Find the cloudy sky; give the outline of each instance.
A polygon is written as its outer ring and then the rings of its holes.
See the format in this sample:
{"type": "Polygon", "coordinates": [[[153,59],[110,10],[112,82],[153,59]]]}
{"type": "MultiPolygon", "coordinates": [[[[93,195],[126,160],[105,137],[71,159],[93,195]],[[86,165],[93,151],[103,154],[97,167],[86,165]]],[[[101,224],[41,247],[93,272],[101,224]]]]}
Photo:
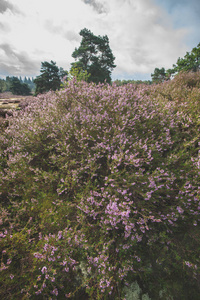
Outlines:
{"type": "Polygon", "coordinates": [[[0,78],[7,76],[27,76],[34,77],[40,74],[41,62],[54,60],[59,67],[63,67],[66,71],[70,69],[70,64],[74,61],[71,55],[75,48],[80,45],[81,38],[79,34],[80,30],[84,28],[90,29],[96,35],[108,35],[112,52],[116,58],[115,62],[117,66],[112,73],[112,79],[150,79],[155,67],[171,68],[178,58],[183,56],[200,42],[200,0],[55,0],[0,0],[0,78]]]}

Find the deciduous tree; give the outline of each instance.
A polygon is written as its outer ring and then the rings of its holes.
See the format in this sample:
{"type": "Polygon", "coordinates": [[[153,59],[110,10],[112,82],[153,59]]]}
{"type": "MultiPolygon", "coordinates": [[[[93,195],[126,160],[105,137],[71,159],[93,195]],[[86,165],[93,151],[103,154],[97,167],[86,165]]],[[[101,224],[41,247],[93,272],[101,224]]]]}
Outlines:
{"type": "Polygon", "coordinates": [[[73,80],[71,79],[76,78],[77,81],[83,81],[88,82],[91,75],[92,74],[88,74],[87,70],[84,70],[80,67],[72,67],[70,70],[68,78],[68,80],[73,80]]]}

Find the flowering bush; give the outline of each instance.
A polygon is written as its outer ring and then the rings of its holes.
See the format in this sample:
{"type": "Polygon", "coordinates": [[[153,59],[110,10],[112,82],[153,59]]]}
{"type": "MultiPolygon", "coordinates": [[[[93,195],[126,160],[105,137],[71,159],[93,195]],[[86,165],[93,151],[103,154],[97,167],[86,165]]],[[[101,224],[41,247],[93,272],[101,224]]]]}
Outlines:
{"type": "Polygon", "coordinates": [[[0,201],[0,239],[1,267],[0,294],[3,299],[126,299],[126,288],[137,281],[142,291],[155,299],[197,299],[200,292],[199,261],[200,239],[198,227],[200,207],[199,188],[200,160],[199,103],[200,99],[199,78],[192,87],[186,84],[190,74],[181,75],[170,82],[154,86],[136,85],[129,84],[120,87],[103,84],[98,85],[72,80],[62,90],[41,95],[36,98],[20,112],[9,118],[9,125],[0,135],[0,201]]]}

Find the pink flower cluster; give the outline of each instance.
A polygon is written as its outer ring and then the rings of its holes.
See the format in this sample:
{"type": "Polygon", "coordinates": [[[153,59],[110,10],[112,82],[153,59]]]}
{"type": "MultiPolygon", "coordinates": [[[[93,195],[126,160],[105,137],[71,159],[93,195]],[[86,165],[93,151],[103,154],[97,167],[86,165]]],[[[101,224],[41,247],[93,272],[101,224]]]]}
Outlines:
{"type": "MultiPolygon", "coordinates": [[[[95,299],[98,293],[118,295],[122,282],[133,282],[137,276],[151,279],[150,269],[156,270],[161,277],[170,279],[170,268],[177,268],[181,272],[188,272],[186,266],[197,274],[199,266],[195,249],[191,249],[189,241],[197,246],[199,237],[197,226],[200,220],[199,175],[199,145],[197,141],[199,134],[198,120],[188,101],[179,105],[178,97],[170,84],[166,83],[157,88],[143,85],[112,86],[104,84],[97,85],[71,81],[60,91],[39,96],[22,111],[9,119],[9,125],[0,138],[1,147],[0,154],[0,173],[2,177],[0,187],[6,200],[2,203],[0,241],[10,254],[2,253],[1,272],[8,272],[13,282],[19,273],[14,273],[14,259],[18,257],[18,263],[23,265],[26,256],[27,268],[21,267],[26,273],[23,278],[33,277],[34,285],[25,284],[21,288],[29,293],[51,297],[71,297],[84,289],[95,299]],[[174,101],[168,101],[168,94],[173,96],[174,101]],[[12,268],[12,274],[7,271],[12,268]],[[15,252],[10,245],[14,245],[15,252]]],[[[193,101],[194,107],[199,98],[195,96],[193,101]]]]}

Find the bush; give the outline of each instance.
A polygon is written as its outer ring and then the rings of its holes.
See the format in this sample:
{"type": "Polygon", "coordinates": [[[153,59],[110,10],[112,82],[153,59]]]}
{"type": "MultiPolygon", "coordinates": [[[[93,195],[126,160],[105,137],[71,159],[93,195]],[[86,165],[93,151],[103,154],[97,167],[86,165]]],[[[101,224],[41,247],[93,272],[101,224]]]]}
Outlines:
{"type": "Polygon", "coordinates": [[[127,292],[126,286],[132,287],[136,280],[143,294],[153,299],[198,299],[200,291],[199,276],[199,232],[198,228],[200,204],[199,200],[199,110],[197,110],[198,92],[195,87],[185,88],[188,95],[181,102],[174,96],[179,86],[170,88],[176,81],[158,85],[156,87],[129,84],[120,87],[103,84],[97,85],[73,80],[62,90],[38,96],[22,111],[9,118],[9,126],[0,137],[1,150],[0,154],[1,194],[0,224],[1,228],[1,276],[0,295],[5,299],[62,299],[66,298],[79,299],[125,299],[127,292]],[[172,100],[166,96],[169,90],[172,100]]]}

